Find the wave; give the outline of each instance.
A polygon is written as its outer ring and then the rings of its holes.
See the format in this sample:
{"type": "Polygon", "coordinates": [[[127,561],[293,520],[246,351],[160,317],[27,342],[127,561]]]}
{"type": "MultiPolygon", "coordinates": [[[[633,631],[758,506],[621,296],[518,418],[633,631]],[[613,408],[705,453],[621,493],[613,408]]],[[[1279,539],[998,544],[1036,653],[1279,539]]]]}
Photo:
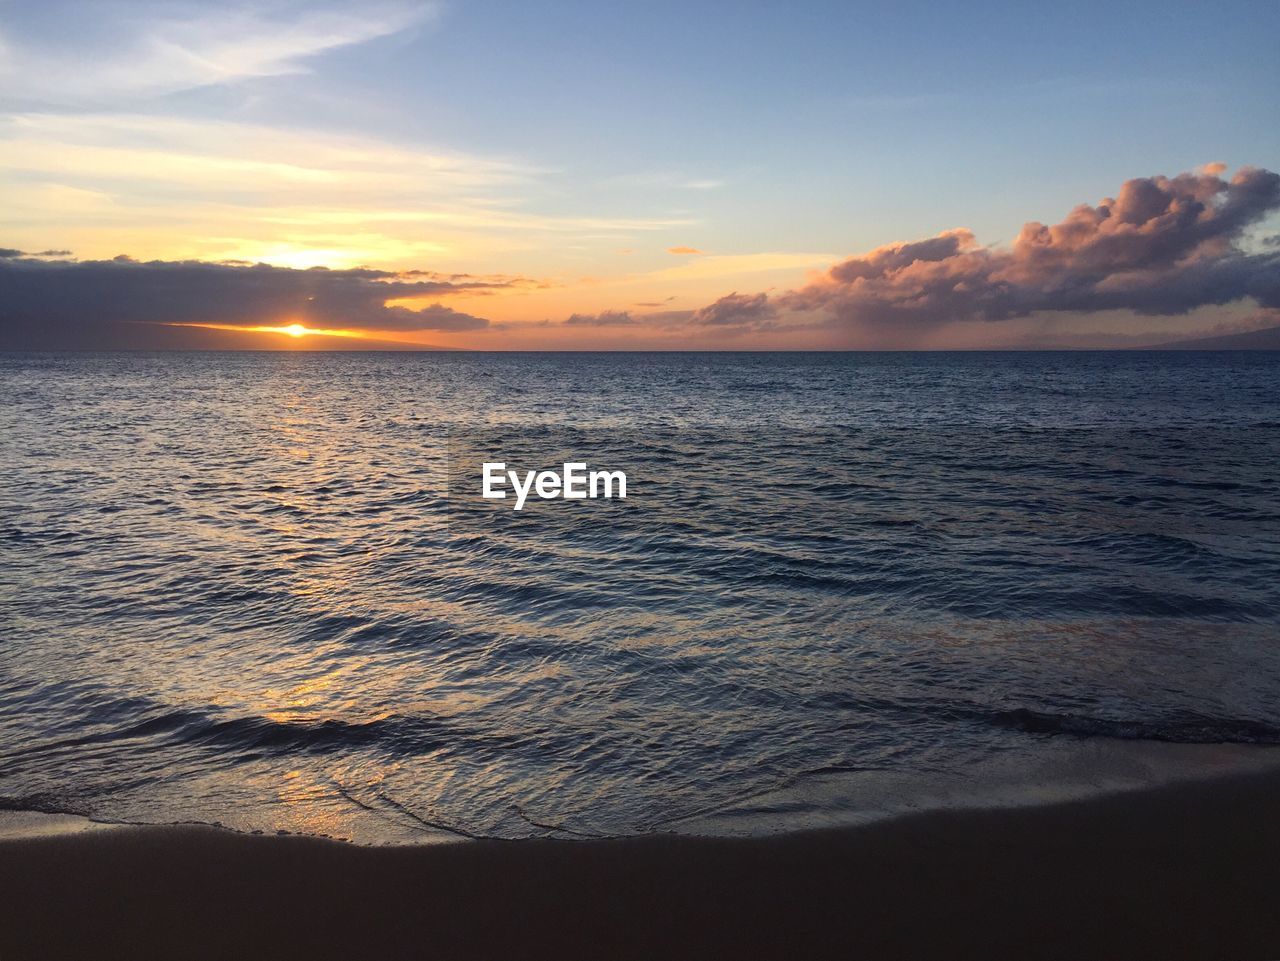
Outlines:
{"type": "Polygon", "coordinates": [[[1017,708],[993,712],[988,719],[997,725],[1032,734],[1077,736],[1192,744],[1280,744],[1280,727],[1248,719],[1230,719],[1196,716],[1149,719],[1123,719],[1064,713],[1060,714],[1017,708]]]}
{"type": "Polygon", "coordinates": [[[406,754],[437,750],[456,738],[441,719],[422,715],[390,715],[362,721],[351,721],[329,718],[311,721],[296,719],[280,720],[254,715],[223,718],[195,710],[171,710],[128,724],[83,736],[38,742],[1,755],[10,761],[26,756],[43,756],[66,750],[136,740],[159,739],[185,745],[205,746],[232,753],[323,754],[336,749],[380,745],[406,754]]]}

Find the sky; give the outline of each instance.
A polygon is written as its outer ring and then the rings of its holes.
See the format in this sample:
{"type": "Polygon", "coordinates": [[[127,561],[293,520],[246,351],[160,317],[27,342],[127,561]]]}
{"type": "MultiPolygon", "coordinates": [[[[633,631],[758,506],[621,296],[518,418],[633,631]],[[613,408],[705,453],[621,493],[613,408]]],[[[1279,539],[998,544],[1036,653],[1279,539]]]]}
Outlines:
{"type": "Polygon", "coordinates": [[[1033,348],[1129,347],[1280,325],[1280,176],[1280,3],[797,2],[614,3],[376,0],[367,3],[0,0],[0,347],[449,347],[478,349],[1033,348]]]}

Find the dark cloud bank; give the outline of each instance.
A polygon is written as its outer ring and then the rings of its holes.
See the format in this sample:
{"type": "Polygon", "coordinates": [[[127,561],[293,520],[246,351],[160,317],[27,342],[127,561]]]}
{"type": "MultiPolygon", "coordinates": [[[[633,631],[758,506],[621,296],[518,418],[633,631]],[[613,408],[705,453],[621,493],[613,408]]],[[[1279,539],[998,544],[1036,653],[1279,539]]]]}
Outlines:
{"type": "MultiPolygon", "coordinates": [[[[0,258],[0,346],[11,348],[210,346],[246,343],[228,332],[169,326],[175,324],[267,325],[301,323],[309,327],[390,331],[460,331],[487,327],[486,320],[436,304],[419,309],[385,305],[389,299],[431,297],[504,285],[500,283],[405,275],[363,268],[340,270],[317,269],[301,270],[269,266],[196,262],[137,262],[123,256],[110,261],[47,260],[54,252],[30,255],[7,249],[0,258]]],[[[262,345],[261,335],[252,335],[247,343],[262,345]]]]}

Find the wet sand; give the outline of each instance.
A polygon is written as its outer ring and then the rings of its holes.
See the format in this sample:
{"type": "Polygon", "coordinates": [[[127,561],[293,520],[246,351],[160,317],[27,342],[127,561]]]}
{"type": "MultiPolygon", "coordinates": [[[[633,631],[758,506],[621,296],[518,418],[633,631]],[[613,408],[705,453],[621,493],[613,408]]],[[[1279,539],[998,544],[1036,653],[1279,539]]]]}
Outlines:
{"type": "Polygon", "coordinates": [[[206,828],[132,828],[0,842],[0,957],[8,961],[75,959],[504,959],[799,959],[833,957],[871,959],[1277,959],[1280,951],[1280,774],[1269,772],[1037,808],[921,814],[865,827],[747,840],[664,837],[611,841],[476,842],[413,848],[366,848],[308,838],[247,836],[206,828]]]}

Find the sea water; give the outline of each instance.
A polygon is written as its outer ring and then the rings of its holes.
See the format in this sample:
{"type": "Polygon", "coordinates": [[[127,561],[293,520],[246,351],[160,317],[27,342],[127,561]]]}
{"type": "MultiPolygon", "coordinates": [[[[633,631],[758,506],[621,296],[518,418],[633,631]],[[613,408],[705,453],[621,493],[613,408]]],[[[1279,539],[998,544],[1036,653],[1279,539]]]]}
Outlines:
{"type": "Polygon", "coordinates": [[[1276,760],[1280,722],[1280,354],[1260,353],[540,354],[271,352],[0,354],[0,807],[142,822],[211,822],[246,830],[309,832],[373,843],[478,836],[598,836],[673,831],[752,833],[847,821],[934,805],[1047,799],[1276,760]],[[481,496],[483,462],[542,469],[577,461],[626,471],[627,498],[530,500],[522,511],[481,496]]]}

